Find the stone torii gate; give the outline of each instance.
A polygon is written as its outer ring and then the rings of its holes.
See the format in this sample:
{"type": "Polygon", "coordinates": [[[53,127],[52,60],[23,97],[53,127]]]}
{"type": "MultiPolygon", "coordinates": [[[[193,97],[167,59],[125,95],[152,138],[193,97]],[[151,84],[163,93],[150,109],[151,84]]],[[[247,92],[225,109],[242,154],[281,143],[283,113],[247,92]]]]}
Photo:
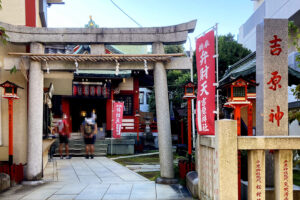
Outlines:
{"type": "Polygon", "coordinates": [[[11,54],[12,56],[4,58],[4,68],[8,70],[15,66],[19,69],[20,55],[25,59],[25,68],[29,70],[28,105],[28,153],[26,177],[29,180],[37,180],[41,178],[42,168],[42,130],[43,108],[43,88],[44,72],[47,68],[43,64],[43,60],[48,58],[44,51],[44,45],[51,44],[87,44],[91,45],[91,55],[87,55],[85,60],[80,61],[76,55],[69,56],[69,61],[64,60],[54,55],[57,59],[48,61],[48,66],[51,70],[62,71],[66,71],[75,70],[74,60],[79,62],[80,69],[115,69],[115,60],[121,59],[121,55],[111,55],[114,60],[104,61],[105,53],[105,45],[152,45],[152,54],[143,57],[136,55],[132,55],[134,61],[125,60],[120,66],[120,70],[126,69],[139,70],[144,70],[144,63],[137,58],[149,61],[148,70],[154,70],[154,78],[155,96],[158,125],[159,149],[161,172],[161,177],[165,180],[174,179],[173,161],[169,107],[166,69],[191,69],[192,64],[189,58],[185,57],[175,57],[171,55],[164,54],[163,44],[181,44],[186,42],[188,33],[195,31],[196,19],[189,22],[177,25],[164,27],[138,28],[36,28],[6,24],[0,22],[0,26],[4,27],[9,38],[9,42],[13,44],[24,45],[30,45],[30,53],[11,54]],[[98,60],[95,62],[90,62],[92,58],[98,60]],[[157,59],[151,61],[150,57],[157,59]]]}

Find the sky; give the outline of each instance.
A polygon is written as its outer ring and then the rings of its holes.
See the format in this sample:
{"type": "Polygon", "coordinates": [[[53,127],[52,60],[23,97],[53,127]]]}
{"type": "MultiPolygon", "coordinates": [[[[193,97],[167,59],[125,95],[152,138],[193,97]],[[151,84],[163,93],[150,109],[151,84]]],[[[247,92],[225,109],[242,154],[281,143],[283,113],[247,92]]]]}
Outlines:
{"type": "MultiPolygon", "coordinates": [[[[253,1],[249,0],[114,0],[114,2],[136,21],[144,27],[169,26],[187,22],[192,20],[197,19],[197,23],[195,31],[188,35],[192,41],[192,48],[195,49],[195,37],[202,33],[211,27],[218,23],[218,32],[220,36],[228,33],[232,33],[237,37],[240,26],[250,17],[253,12],[253,1]]],[[[65,5],[52,5],[48,10],[48,27],[83,27],[89,20],[89,16],[92,16],[94,21],[101,27],[139,27],[125,15],[120,10],[114,6],[110,0],[64,0],[65,5]]],[[[189,47],[188,42],[185,46],[185,48],[189,47]]]]}

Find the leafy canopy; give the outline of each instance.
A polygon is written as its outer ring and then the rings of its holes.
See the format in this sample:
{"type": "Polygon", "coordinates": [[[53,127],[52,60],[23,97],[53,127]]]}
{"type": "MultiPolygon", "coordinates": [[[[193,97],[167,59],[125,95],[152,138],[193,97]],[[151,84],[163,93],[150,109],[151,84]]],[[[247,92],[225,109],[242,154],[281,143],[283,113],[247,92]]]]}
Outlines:
{"type": "Polygon", "coordinates": [[[245,48],[234,39],[234,35],[230,33],[226,34],[228,35],[223,35],[219,36],[218,41],[219,62],[219,77],[221,78],[224,74],[228,67],[229,66],[235,63],[241,59],[245,57],[251,53],[250,49],[245,48]]]}

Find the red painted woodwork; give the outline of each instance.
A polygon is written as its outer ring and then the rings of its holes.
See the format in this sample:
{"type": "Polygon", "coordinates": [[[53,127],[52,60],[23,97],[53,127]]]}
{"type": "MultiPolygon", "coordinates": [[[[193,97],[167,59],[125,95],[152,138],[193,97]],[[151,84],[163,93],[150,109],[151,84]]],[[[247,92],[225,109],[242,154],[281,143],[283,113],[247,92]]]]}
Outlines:
{"type": "Polygon", "coordinates": [[[68,99],[62,98],[62,112],[66,114],[68,118],[67,117],[67,121],[69,125],[69,132],[72,132],[72,121],[70,117],[70,103],[68,99]]]}
{"type": "Polygon", "coordinates": [[[11,98],[8,99],[9,116],[9,156],[13,156],[13,99],[11,98]]]}
{"type": "Polygon", "coordinates": [[[13,164],[10,166],[6,164],[2,165],[0,165],[0,173],[5,173],[10,175],[10,180],[15,182],[18,183],[22,182],[24,178],[24,172],[23,174],[24,169],[22,168],[24,168],[22,164],[16,165],[17,164],[13,164]]]}
{"type": "Polygon", "coordinates": [[[180,122],[181,126],[181,144],[184,144],[184,123],[182,122],[184,122],[182,118],[180,122]]]}
{"type": "Polygon", "coordinates": [[[192,141],[191,134],[191,98],[188,98],[188,103],[187,101],[188,105],[188,154],[191,155],[192,153],[192,146],[191,139],[192,141]]]}
{"type": "Polygon", "coordinates": [[[253,103],[250,103],[248,106],[248,122],[247,126],[248,130],[248,136],[253,136],[253,129],[252,131],[253,127],[253,115],[252,117],[253,113],[253,103]]]}
{"type": "Polygon", "coordinates": [[[36,5],[35,0],[25,0],[25,25],[31,27],[36,27],[36,5]]]}
{"type": "MultiPolygon", "coordinates": [[[[139,111],[139,82],[138,78],[135,77],[134,80],[134,86],[133,90],[134,88],[133,94],[134,92],[133,97],[133,113],[138,113],[139,111]]],[[[138,119],[136,118],[135,117],[135,122],[133,123],[139,123],[136,120],[138,119]]],[[[138,129],[139,128],[135,127],[135,131],[138,131],[138,129]]]]}
{"type": "Polygon", "coordinates": [[[113,98],[109,99],[107,99],[106,106],[106,130],[112,130],[111,122],[112,120],[112,104],[113,98]]]}
{"type": "MultiPolygon", "coordinates": [[[[241,134],[241,118],[240,111],[242,106],[240,105],[235,105],[234,115],[234,119],[237,120],[237,135],[240,136],[241,134]]],[[[242,152],[238,151],[238,196],[239,200],[241,199],[241,153],[242,152]]]]}

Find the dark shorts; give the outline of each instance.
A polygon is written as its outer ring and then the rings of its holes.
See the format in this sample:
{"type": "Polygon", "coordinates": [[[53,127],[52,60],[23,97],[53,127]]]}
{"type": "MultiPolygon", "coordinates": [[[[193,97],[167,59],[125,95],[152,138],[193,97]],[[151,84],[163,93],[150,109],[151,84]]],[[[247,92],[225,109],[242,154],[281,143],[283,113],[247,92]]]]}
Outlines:
{"type": "Polygon", "coordinates": [[[60,144],[65,143],[63,144],[68,144],[69,141],[67,135],[59,135],[59,142],[60,144]]]}
{"type": "Polygon", "coordinates": [[[84,143],[87,144],[94,144],[95,143],[96,135],[92,135],[94,136],[90,138],[84,137],[84,143]]]}

